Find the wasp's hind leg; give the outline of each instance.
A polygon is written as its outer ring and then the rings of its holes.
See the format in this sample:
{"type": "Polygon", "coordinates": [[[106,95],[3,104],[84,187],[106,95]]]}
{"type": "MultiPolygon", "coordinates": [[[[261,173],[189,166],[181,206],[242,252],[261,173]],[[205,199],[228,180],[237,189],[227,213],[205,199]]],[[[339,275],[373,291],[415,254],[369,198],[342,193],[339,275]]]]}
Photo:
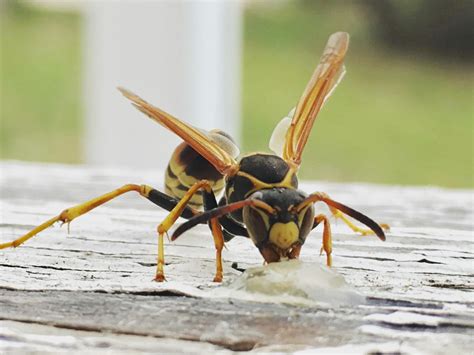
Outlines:
{"type": "MultiPolygon", "coordinates": [[[[356,233],[360,233],[363,236],[371,235],[375,235],[375,233],[372,229],[366,228],[362,228],[356,225],[348,218],[347,218],[345,214],[336,208],[331,206],[328,206],[330,210],[332,215],[337,219],[339,219],[343,221],[346,225],[356,233]]],[[[378,225],[385,231],[388,231],[390,228],[388,224],[382,223],[378,225]]],[[[329,198],[329,197],[326,193],[321,193],[324,197],[329,198]]]]}
{"type": "MultiPolygon", "coordinates": [[[[310,203],[323,202],[330,208],[332,214],[339,218],[344,217],[343,220],[347,224],[354,230],[360,232],[366,232],[363,234],[369,234],[364,230],[352,224],[342,213],[346,214],[369,227],[378,238],[384,241],[386,238],[383,228],[387,228],[388,226],[378,224],[370,218],[359,212],[343,204],[329,198],[327,194],[319,192],[315,192],[306,198],[295,207],[296,212],[301,213],[310,203]]],[[[323,240],[323,249],[326,253],[327,257],[327,265],[331,266],[332,262],[331,258],[332,246],[332,239],[329,221],[325,215],[321,214],[316,216],[313,223],[313,229],[322,222],[324,222],[323,240]]]]}
{"type": "MultiPolygon", "coordinates": [[[[372,229],[366,228],[362,228],[356,225],[350,220],[340,211],[337,209],[329,207],[333,216],[337,219],[341,219],[349,228],[351,228],[354,232],[359,233],[363,236],[371,235],[375,235],[375,233],[372,229]]],[[[384,223],[380,223],[379,226],[385,231],[391,230],[389,225],[384,223]]]]}
{"type": "Polygon", "coordinates": [[[12,247],[17,247],[47,228],[58,222],[66,223],[68,224],[78,217],[103,204],[125,193],[132,191],[138,192],[142,196],[148,198],[151,192],[155,190],[149,186],[145,185],[128,184],[119,188],[81,204],[63,210],[59,215],[48,220],[21,237],[16,239],[11,242],[0,244],[0,249],[12,247]]]}
{"type": "MultiPolygon", "coordinates": [[[[161,282],[165,280],[164,272],[163,268],[164,264],[164,236],[174,224],[179,216],[183,215],[183,211],[187,208],[187,205],[193,196],[199,191],[203,190],[204,205],[205,209],[210,209],[215,205],[217,206],[216,200],[210,184],[207,180],[202,180],[195,183],[185,194],[172,210],[169,214],[157,228],[158,234],[158,260],[155,281],[161,282]]],[[[209,225],[210,229],[211,229],[216,249],[216,273],[214,279],[215,282],[221,282],[223,277],[222,256],[221,256],[224,243],[224,238],[221,226],[218,220],[214,218],[210,220],[209,225]]]]}
{"type": "MultiPolygon", "coordinates": [[[[64,210],[58,215],[38,226],[23,236],[11,242],[0,244],[0,249],[19,246],[45,229],[57,222],[69,223],[76,218],[109,201],[127,192],[135,191],[155,204],[169,211],[174,211],[179,204],[178,200],[159,191],[149,186],[145,185],[127,184],[117,189],[86,202],[64,210]]],[[[181,216],[188,219],[202,213],[188,206],[180,206],[179,211],[175,212],[177,216],[181,216]]],[[[164,280],[163,267],[164,259],[162,237],[159,243],[158,269],[156,278],[164,280]],[[159,271],[161,268],[161,275],[159,271]]]]}

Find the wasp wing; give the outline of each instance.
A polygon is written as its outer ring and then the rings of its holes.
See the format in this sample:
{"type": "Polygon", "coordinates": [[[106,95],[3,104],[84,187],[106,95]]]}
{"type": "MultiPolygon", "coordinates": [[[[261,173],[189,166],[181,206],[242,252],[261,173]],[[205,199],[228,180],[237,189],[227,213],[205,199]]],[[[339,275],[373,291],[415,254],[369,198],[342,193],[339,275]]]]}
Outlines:
{"type": "Polygon", "coordinates": [[[283,157],[284,148],[285,148],[286,135],[291,125],[292,119],[295,113],[296,107],[294,107],[275,127],[273,131],[269,142],[269,146],[270,150],[274,152],[277,156],[283,157]]]}
{"type": "Polygon", "coordinates": [[[297,105],[276,127],[270,140],[270,147],[276,154],[281,155],[283,159],[298,166],[300,165],[302,153],[317,115],[325,102],[333,92],[336,87],[342,79],[345,73],[343,61],[348,48],[349,40],[349,34],[342,32],[337,32],[330,36],[319,63],[305,89],[297,105]]]}
{"type": "Polygon", "coordinates": [[[158,108],[150,104],[132,92],[123,88],[119,87],[119,91],[128,99],[132,101],[132,105],[152,119],[173,132],[180,137],[208,161],[223,175],[227,175],[237,170],[238,164],[234,158],[238,155],[238,149],[230,138],[229,139],[216,131],[207,132],[197,128],[178,119],[158,108]],[[226,142],[222,145],[222,140],[226,142]]]}

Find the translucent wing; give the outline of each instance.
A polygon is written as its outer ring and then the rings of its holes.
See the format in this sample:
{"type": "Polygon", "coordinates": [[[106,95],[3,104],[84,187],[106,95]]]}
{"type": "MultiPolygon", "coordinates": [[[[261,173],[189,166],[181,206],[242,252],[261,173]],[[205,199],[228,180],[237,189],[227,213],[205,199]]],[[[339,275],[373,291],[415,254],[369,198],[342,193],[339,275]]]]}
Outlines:
{"type": "Polygon", "coordinates": [[[294,115],[296,108],[295,107],[280,121],[274,129],[269,142],[269,147],[277,156],[283,157],[283,151],[285,146],[286,136],[288,130],[291,125],[292,119],[294,115]]]}
{"type": "Polygon", "coordinates": [[[221,148],[233,158],[237,158],[240,154],[240,150],[233,138],[229,135],[223,131],[218,129],[214,129],[210,131],[206,131],[201,129],[199,129],[203,134],[207,136],[210,140],[216,144],[221,148]]]}
{"type": "Polygon", "coordinates": [[[238,149],[231,137],[219,130],[215,130],[208,132],[188,124],[180,120],[152,105],[133,93],[123,88],[118,87],[119,91],[128,99],[132,101],[132,105],[158,123],[167,128],[179,136],[194,149],[213,165],[218,171],[224,175],[229,175],[238,169],[238,165],[235,159],[239,153],[238,149]]]}
{"type": "Polygon", "coordinates": [[[290,112],[288,116],[282,119],[275,129],[270,140],[270,147],[276,154],[280,155],[287,161],[299,166],[301,162],[302,153],[312,128],[314,121],[325,102],[332,93],[345,74],[345,69],[343,63],[344,58],[348,48],[349,40],[349,34],[342,32],[337,32],[330,36],[319,63],[305,89],[295,109],[290,112]]]}

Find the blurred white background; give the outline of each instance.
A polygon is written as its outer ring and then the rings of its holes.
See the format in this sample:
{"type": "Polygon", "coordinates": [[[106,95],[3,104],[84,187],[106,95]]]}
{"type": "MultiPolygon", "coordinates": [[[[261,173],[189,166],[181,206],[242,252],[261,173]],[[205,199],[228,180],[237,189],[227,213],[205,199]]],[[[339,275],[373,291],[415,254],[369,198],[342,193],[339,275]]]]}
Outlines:
{"type": "Polygon", "coordinates": [[[95,2],[81,4],[85,15],[84,38],[85,72],[85,111],[86,120],[84,146],[86,163],[105,165],[147,167],[165,167],[174,148],[179,142],[179,138],[164,129],[130,106],[115,88],[119,85],[126,87],[156,106],[198,127],[207,129],[221,128],[239,140],[241,37],[241,7],[238,1],[137,1],[95,2]]]}

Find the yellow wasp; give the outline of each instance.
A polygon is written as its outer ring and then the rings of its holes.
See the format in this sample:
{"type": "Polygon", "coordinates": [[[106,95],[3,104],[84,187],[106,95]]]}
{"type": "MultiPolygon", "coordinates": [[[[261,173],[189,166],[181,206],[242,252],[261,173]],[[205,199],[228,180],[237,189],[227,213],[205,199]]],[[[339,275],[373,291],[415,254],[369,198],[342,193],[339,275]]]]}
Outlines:
{"type": "Polygon", "coordinates": [[[158,227],[158,259],[155,281],[164,281],[164,236],[180,216],[188,220],[177,228],[172,235],[172,241],[197,224],[208,224],[211,229],[216,249],[216,273],[213,281],[222,282],[223,274],[221,252],[225,242],[236,236],[243,236],[251,239],[267,263],[297,258],[309,232],[323,222],[323,246],[327,259],[327,265],[331,266],[332,241],[329,220],[325,214],[315,215],[313,204],[320,201],[325,203],[336,218],[340,218],[352,229],[363,234],[376,234],[381,240],[385,240],[384,228],[388,225],[380,225],[361,213],[330,198],[327,194],[319,192],[308,194],[298,189],[297,172],[301,162],[301,158],[315,119],[321,108],[342,78],[345,72],[343,61],[348,48],[349,38],[348,33],[338,32],[330,36],[319,63],[294,110],[277,125],[270,141],[270,147],[276,154],[256,153],[246,155],[237,160],[239,151],[231,137],[218,129],[207,132],[189,125],[156,107],[129,91],[119,88],[122,93],[140,111],[181,137],[184,141],[174,152],[166,171],[166,194],[146,185],[128,184],[82,204],[69,208],[35,228],[25,235],[9,243],[0,244],[0,249],[18,246],[56,222],[69,223],[76,218],[126,192],[135,191],[152,202],[171,212],[158,227]],[[371,229],[362,229],[353,224],[345,215],[352,217],[371,229]],[[224,188],[223,197],[217,202],[216,194],[224,188]]]}

